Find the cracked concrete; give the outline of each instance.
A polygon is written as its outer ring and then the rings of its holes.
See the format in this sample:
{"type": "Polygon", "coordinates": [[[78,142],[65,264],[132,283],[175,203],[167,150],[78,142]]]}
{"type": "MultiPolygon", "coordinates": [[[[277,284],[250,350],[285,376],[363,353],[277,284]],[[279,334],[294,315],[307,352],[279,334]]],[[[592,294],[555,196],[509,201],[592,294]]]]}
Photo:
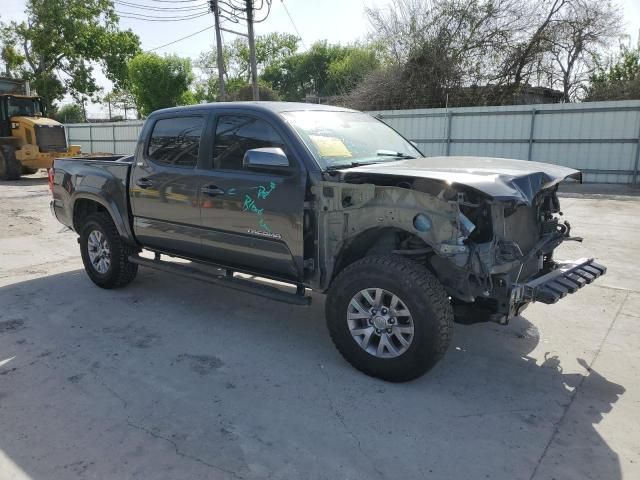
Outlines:
{"type": "Polygon", "coordinates": [[[46,179],[36,177],[0,184],[0,479],[247,479],[502,479],[507,480],[640,479],[640,326],[640,216],[640,197],[619,192],[613,197],[601,189],[595,195],[574,191],[561,199],[566,218],[586,242],[562,246],[559,258],[598,257],[609,269],[608,275],[554,306],[534,305],[507,327],[492,324],[458,325],[448,354],[430,374],[409,384],[388,384],[362,375],[343,361],[332,346],[324,325],[323,298],[316,295],[310,308],[292,307],[144,269],[135,282],[124,290],[105,291],[94,286],[83,273],[74,234],[62,230],[49,213],[46,179]]]}

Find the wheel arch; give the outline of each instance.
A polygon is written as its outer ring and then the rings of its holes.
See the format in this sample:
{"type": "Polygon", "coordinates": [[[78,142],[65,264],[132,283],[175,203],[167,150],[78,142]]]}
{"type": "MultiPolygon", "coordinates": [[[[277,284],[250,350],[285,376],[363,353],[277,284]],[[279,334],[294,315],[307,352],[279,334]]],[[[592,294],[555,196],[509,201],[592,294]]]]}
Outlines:
{"type": "Polygon", "coordinates": [[[135,244],[129,228],[119,211],[113,205],[109,205],[102,197],[89,192],[78,192],[74,197],[72,205],[72,223],[74,231],[80,233],[84,220],[93,213],[98,212],[104,212],[109,215],[111,219],[114,223],[119,234],[123,239],[129,243],[135,244]]]}
{"type": "Polygon", "coordinates": [[[394,226],[386,226],[384,227],[374,227],[367,229],[348,239],[339,250],[336,256],[336,260],[329,276],[328,288],[339,273],[353,263],[368,256],[390,254],[394,253],[401,248],[401,243],[410,239],[416,242],[416,244],[427,248],[431,247],[413,232],[394,226]]]}

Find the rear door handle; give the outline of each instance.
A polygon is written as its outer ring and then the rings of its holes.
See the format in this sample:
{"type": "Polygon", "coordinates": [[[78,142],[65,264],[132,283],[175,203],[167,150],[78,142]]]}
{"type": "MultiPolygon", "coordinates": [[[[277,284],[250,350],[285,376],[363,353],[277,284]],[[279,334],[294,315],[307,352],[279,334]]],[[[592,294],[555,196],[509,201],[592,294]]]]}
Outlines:
{"type": "Polygon", "coordinates": [[[145,189],[149,188],[153,186],[153,182],[147,178],[140,178],[136,181],[136,185],[140,187],[141,188],[145,189]]]}
{"type": "Polygon", "coordinates": [[[209,185],[202,188],[202,193],[208,196],[213,197],[220,195],[225,195],[225,190],[221,189],[214,185],[209,185]]]}

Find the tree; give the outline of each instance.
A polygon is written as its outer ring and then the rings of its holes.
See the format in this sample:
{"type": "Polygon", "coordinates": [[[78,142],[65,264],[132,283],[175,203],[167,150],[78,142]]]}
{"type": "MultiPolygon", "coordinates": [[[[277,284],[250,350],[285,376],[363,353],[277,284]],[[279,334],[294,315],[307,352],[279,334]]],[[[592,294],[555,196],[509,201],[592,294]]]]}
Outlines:
{"type": "Polygon", "coordinates": [[[353,92],[349,101],[361,106],[374,97],[388,108],[406,108],[426,106],[489,104],[511,104],[520,92],[532,86],[562,89],[564,102],[580,97],[599,58],[606,54],[619,30],[620,16],[608,0],[442,0],[394,0],[389,8],[368,8],[367,13],[373,29],[371,36],[379,46],[384,65],[394,70],[370,75],[353,92]],[[384,83],[386,90],[380,94],[372,90],[384,83]]]}
{"type": "Polygon", "coordinates": [[[572,0],[563,12],[560,21],[551,28],[549,34],[549,46],[546,55],[546,70],[551,88],[559,87],[563,92],[563,101],[568,102],[582,97],[586,93],[587,82],[596,70],[599,58],[621,33],[620,27],[622,19],[617,7],[607,1],[597,0],[572,0]]]}
{"type": "MultiPolygon", "coordinates": [[[[462,98],[461,89],[487,83],[494,76],[499,62],[499,48],[519,25],[516,12],[519,8],[518,0],[435,0],[431,2],[416,0],[395,0],[390,7],[368,9],[367,14],[373,29],[372,37],[382,53],[384,70],[370,75],[347,97],[347,104],[363,108],[409,108],[446,106],[449,98],[455,96],[462,98]]],[[[474,97],[471,101],[483,101],[474,97]]]]}
{"type": "Polygon", "coordinates": [[[100,89],[95,80],[93,73],[95,65],[101,67],[107,78],[118,87],[123,87],[127,80],[126,61],[139,52],[139,37],[129,30],[124,31],[118,30],[118,17],[115,12],[112,0],[26,0],[27,21],[2,24],[2,56],[6,66],[14,76],[26,78],[45,100],[45,104],[50,110],[54,102],[61,99],[67,92],[79,101],[95,98],[100,89]]]}
{"type": "Polygon", "coordinates": [[[602,68],[592,75],[590,84],[588,88],[586,99],[588,101],[621,100],[640,99],[640,48],[631,50],[624,47],[617,57],[608,67],[602,68]]]}
{"type": "Polygon", "coordinates": [[[175,106],[186,103],[195,103],[196,100],[189,88],[194,79],[190,60],[173,55],[162,57],[153,53],[143,53],[136,56],[128,62],[128,69],[130,89],[140,113],[145,116],[158,109],[175,106]]]}
{"type": "Polygon", "coordinates": [[[510,87],[505,93],[510,95],[516,92],[522,85],[527,84],[541,72],[542,59],[548,48],[548,38],[552,27],[558,20],[561,12],[569,0],[539,0],[530,3],[521,10],[521,18],[525,20],[527,24],[519,35],[510,35],[503,46],[504,52],[504,57],[496,76],[497,80],[510,87]]]}
{"type": "Polygon", "coordinates": [[[304,99],[307,94],[311,94],[324,97],[343,95],[349,91],[371,71],[378,67],[379,62],[374,51],[370,47],[359,45],[332,45],[325,41],[321,41],[313,44],[307,51],[290,56],[274,63],[264,70],[262,77],[280,96],[289,101],[299,101],[304,99]]]}
{"type": "MultiPolygon", "coordinates": [[[[299,38],[290,34],[274,32],[256,37],[256,63],[260,73],[294,54],[298,50],[299,38]]],[[[235,38],[229,46],[225,46],[223,52],[225,67],[224,77],[227,83],[225,88],[231,96],[250,81],[250,66],[248,41],[244,38],[235,38]]],[[[196,98],[203,98],[209,101],[217,100],[217,76],[216,54],[215,50],[201,53],[197,64],[205,73],[205,79],[196,86],[196,98]]]]}
{"type": "Polygon", "coordinates": [[[333,60],[328,66],[328,90],[336,92],[349,92],[364,79],[366,75],[380,66],[380,62],[373,47],[355,45],[345,49],[342,56],[333,60]]]}
{"type": "Polygon", "coordinates": [[[136,109],[136,105],[135,100],[130,91],[122,89],[120,90],[113,90],[107,94],[102,99],[102,101],[107,103],[109,111],[110,119],[114,120],[116,116],[113,114],[113,110],[118,109],[124,112],[123,120],[128,118],[128,111],[132,111],[136,109]]]}
{"type": "MultiPolygon", "coordinates": [[[[253,94],[252,85],[247,84],[237,89],[232,94],[231,100],[245,101],[249,101],[253,100],[253,94]]],[[[259,97],[261,101],[276,101],[280,99],[276,92],[275,92],[268,86],[260,83],[259,88],[259,97]]]]}
{"type": "Polygon", "coordinates": [[[67,104],[58,109],[53,116],[53,118],[61,123],[78,123],[85,122],[86,120],[81,106],[77,104],[67,104]]]}

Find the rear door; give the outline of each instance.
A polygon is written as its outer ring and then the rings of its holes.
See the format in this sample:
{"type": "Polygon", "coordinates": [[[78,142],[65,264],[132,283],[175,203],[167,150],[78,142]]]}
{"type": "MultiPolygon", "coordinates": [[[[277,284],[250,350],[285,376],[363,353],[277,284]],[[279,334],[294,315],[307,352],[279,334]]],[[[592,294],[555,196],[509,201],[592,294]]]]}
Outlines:
{"type": "Polygon", "coordinates": [[[202,253],[199,234],[200,220],[200,211],[198,201],[200,181],[199,172],[202,159],[207,157],[201,146],[202,132],[206,129],[207,113],[192,114],[186,113],[169,116],[159,116],[155,118],[146,142],[137,153],[130,182],[130,197],[133,216],[134,233],[140,242],[145,246],[163,251],[180,253],[185,255],[198,256],[202,253]]]}
{"type": "Polygon", "coordinates": [[[259,115],[229,111],[215,115],[213,130],[213,150],[210,168],[201,187],[201,214],[203,230],[203,254],[217,263],[291,280],[300,280],[303,272],[303,214],[306,180],[306,171],[286,140],[286,133],[277,123],[259,115]],[[262,147],[278,147],[283,149],[289,159],[289,167],[255,170],[243,167],[243,157],[247,150],[262,147]]]}

